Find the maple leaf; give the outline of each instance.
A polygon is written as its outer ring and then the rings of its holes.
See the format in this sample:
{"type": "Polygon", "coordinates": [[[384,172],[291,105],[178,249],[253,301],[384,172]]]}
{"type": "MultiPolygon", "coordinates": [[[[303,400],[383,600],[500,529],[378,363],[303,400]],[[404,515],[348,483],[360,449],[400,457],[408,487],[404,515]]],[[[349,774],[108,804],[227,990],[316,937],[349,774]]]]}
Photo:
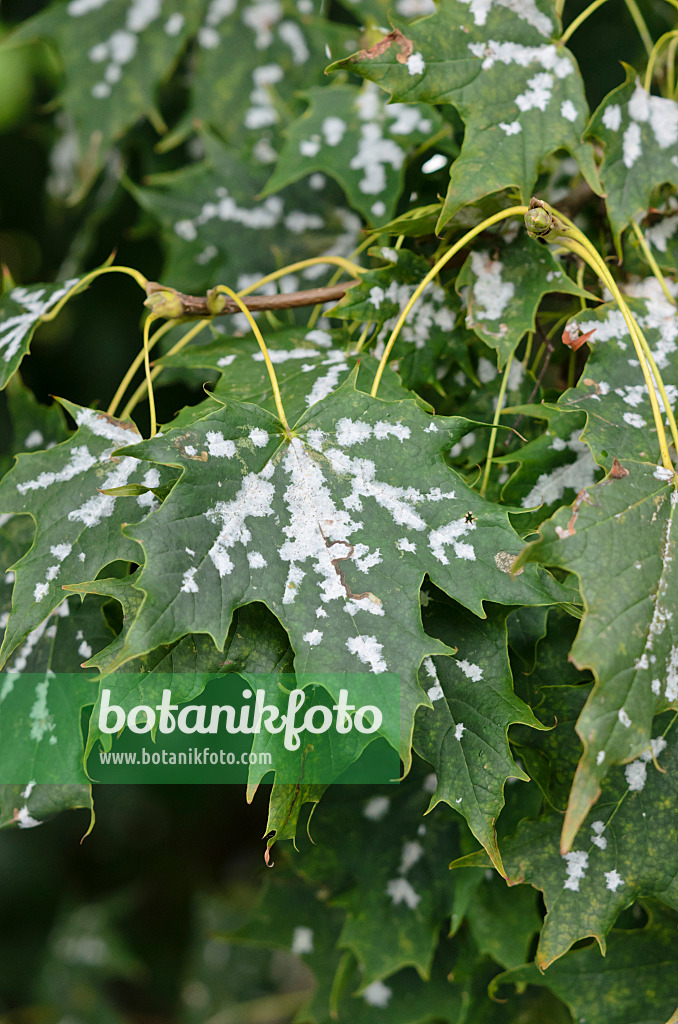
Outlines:
{"type": "Polygon", "coordinates": [[[384,402],[355,390],[355,371],[344,385],[303,415],[286,441],[279,420],[255,406],[232,402],[189,425],[119,452],[181,470],[181,477],[161,507],[142,525],[126,529],[144,548],[145,564],[138,583],[146,596],[115,665],[191,632],[206,632],[223,647],[234,609],[255,600],[266,603],[290,634],[297,672],[365,673],[365,702],[383,672],[398,672],[401,678],[401,753],[407,766],[415,707],[428,703],[417,681],[417,671],[425,655],[450,653],[445,645],[424,633],[418,593],[425,574],[475,614],[484,616],[483,601],[489,593],[496,603],[550,604],[562,598],[562,588],[536,565],[513,577],[510,570],[523,543],[508,522],[507,513],[481,498],[445,465],[440,453],[465,433],[469,423],[459,417],[431,418],[413,401],[384,402]],[[417,465],[415,480],[409,467],[417,465]]]}

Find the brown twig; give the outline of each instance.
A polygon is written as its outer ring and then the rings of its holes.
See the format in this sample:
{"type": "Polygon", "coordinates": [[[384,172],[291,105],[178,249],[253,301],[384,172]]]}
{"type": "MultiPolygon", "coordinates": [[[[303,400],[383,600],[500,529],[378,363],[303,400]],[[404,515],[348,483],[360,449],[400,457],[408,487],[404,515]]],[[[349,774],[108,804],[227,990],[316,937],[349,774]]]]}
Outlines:
{"type": "MultiPolygon", "coordinates": [[[[359,283],[356,279],[338,284],[301,291],[271,295],[254,295],[245,297],[243,301],[249,310],[255,311],[268,310],[281,310],[309,306],[341,299],[349,288],[359,283]]],[[[182,317],[191,318],[211,317],[215,314],[209,309],[207,296],[188,295],[156,282],[148,282],[146,289],[149,297],[154,296],[156,312],[164,316],[164,310],[160,308],[164,300],[168,300],[172,305],[171,315],[173,319],[182,317]]],[[[229,315],[239,312],[239,307],[232,299],[222,295],[218,315],[229,315]]]]}

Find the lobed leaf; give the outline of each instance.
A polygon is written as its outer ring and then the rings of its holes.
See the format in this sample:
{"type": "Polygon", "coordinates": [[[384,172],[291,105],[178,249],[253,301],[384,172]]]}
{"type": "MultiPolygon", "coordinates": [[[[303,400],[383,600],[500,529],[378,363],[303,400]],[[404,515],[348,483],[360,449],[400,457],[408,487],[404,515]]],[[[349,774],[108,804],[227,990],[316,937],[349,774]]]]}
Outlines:
{"type": "Polygon", "coordinates": [[[331,65],[333,71],[342,67],[382,85],[397,101],[453,104],[464,122],[465,132],[461,154],[452,164],[450,184],[438,228],[446,224],[458,210],[489,194],[513,187],[527,203],[544,158],[557,149],[566,149],[575,157],[592,188],[600,190],[591,148],[580,141],[587,120],[587,107],[577,65],[567,49],[555,45],[558,27],[551,3],[540,1],[524,5],[482,4],[470,9],[465,0],[446,0],[433,15],[410,25],[395,21],[395,30],[372,47],[331,65]]]}

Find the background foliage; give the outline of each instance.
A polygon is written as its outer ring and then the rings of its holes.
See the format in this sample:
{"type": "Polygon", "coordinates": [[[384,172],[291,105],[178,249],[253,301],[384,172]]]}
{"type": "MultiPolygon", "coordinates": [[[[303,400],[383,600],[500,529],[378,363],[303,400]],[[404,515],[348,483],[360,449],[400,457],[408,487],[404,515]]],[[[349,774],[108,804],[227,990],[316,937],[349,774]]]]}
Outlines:
{"type": "MultiPolygon", "coordinates": [[[[675,476],[661,464],[649,393],[615,297],[566,245],[537,243],[518,217],[484,226],[485,219],[536,195],[576,220],[620,283],[675,404],[677,357],[678,103],[676,99],[676,4],[606,2],[569,34],[585,3],[544,0],[189,0],[5,0],[0,46],[0,258],[7,267],[0,307],[0,518],[3,687],[0,691],[0,755],[24,783],[0,788],[0,1012],[7,1021],[396,1022],[673,1024],[678,1012],[674,713],[678,700],[674,540],[675,476]],[[97,824],[81,847],[92,803],[81,755],[100,739],[90,718],[102,678],[113,690],[134,669],[152,694],[160,671],[217,673],[225,662],[240,672],[364,669],[368,693],[385,667],[402,675],[404,740],[384,730],[409,772],[398,787],[272,786],[252,772],[247,795],[238,787],[93,787],[97,824]],[[114,259],[182,292],[202,293],[221,282],[239,290],[294,261],[325,255],[357,258],[361,277],[335,308],[258,314],[296,439],[287,447],[259,350],[242,315],[217,319],[187,347],[168,353],[188,328],[174,323],[159,343],[156,404],[164,435],[148,440],[150,420],[144,394],[119,421],[100,416],[141,344],[142,298],[129,276],[84,277],[114,259]],[[311,563],[331,587],[329,550],[318,539],[309,557],[301,520],[312,498],[347,526],[344,608],[323,599],[311,563]],[[375,399],[368,391],[401,309],[438,258],[473,227],[480,229],[426,288],[404,324],[375,399]],[[247,507],[250,539],[219,542],[219,502],[236,502],[251,478],[267,482],[269,507],[247,507]],[[29,786],[36,767],[53,764],[59,735],[59,786],[29,786]],[[36,692],[11,687],[11,672],[36,672],[36,692]],[[562,331],[590,338],[577,352],[561,344],[562,331]],[[58,689],[50,673],[71,673],[71,685],[58,689]],[[302,514],[287,497],[298,487],[302,514]]],[[[336,269],[314,262],[264,286],[270,294],[327,285],[336,269]]]]}

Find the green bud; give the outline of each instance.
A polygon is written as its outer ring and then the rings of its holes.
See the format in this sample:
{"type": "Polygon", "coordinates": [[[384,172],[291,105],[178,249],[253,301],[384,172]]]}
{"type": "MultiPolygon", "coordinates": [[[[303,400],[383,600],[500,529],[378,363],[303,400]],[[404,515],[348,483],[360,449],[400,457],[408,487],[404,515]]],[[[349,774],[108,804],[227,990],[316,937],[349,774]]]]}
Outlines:
{"type": "Polygon", "coordinates": [[[180,319],[184,314],[183,303],[178,292],[174,289],[161,286],[154,282],[148,282],[146,286],[147,297],[143,304],[157,315],[168,319],[180,319]]]}
{"type": "Polygon", "coordinates": [[[218,286],[207,291],[206,301],[207,309],[210,315],[215,316],[221,314],[227,306],[227,297],[223,292],[219,292],[218,286]]]}
{"type": "Polygon", "coordinates": [[[548,235],[553,229],[553,219],[547,210],[541,207],[532,207],[525,215],[525,224],[528,234],[534,238],[539,238],[548,235]]]}

